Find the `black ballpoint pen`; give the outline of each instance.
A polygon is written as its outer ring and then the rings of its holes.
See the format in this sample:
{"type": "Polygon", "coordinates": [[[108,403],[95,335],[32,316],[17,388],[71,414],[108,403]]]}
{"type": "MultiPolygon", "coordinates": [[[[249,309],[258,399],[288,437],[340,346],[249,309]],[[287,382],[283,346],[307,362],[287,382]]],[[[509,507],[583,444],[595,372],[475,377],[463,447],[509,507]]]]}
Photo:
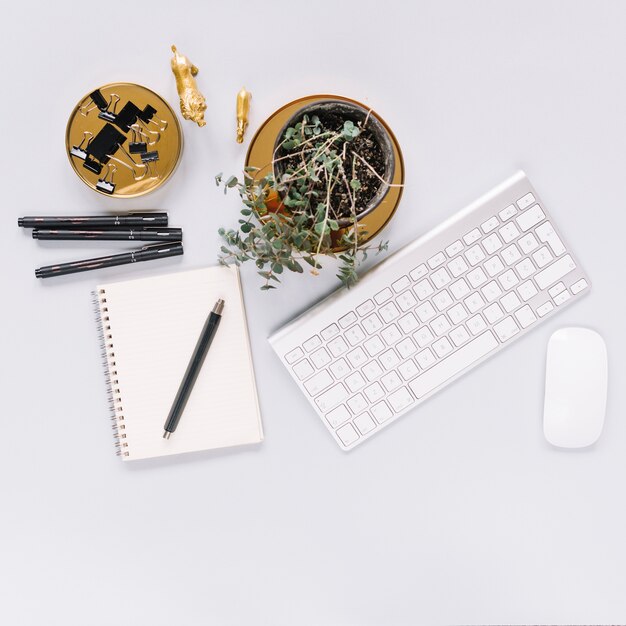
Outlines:
{"type": "Polygon", "coordinates": [[[207,318],[175,398],[164,426],[163,438],[168,439],[176,429],[197,378],[221,320],[224,300],[218,299],[210,314],[207,318]]]}
{"type": "Polygon", "coordinates": [[[34,228],[32,234],[33,239],[48,240],[111,240],[164,241],[182,241],[182,228],[140,228],[94,229],[72,229],[64,228],[54,229],[34,228]]]}
{"type": "Polygon", "coordinates": [[[30,216],[18,218],[18,226],[29,228],[86,228],[95,227],[102,228],[168,226],[168,214],[164,212],[139,212],[121,215],[65,216],[30,216]]]}
{"type": "Polygon", "coordinates": [[[42,267],[35,270],[35,274],[37,278],[46,278],[109,267],[173,256],[183,255],[183,246],[181,242],[172,242],[174,243],[158,244],[120,254],[42,267]]]}

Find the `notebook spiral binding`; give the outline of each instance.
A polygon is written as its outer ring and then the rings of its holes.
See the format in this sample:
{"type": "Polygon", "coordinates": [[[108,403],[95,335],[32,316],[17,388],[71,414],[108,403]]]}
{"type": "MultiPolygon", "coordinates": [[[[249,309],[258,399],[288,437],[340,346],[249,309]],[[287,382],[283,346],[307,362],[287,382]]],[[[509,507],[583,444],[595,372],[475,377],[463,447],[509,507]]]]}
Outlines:
{"type": "Polygon", "coordinates": [[[104,288],[97,291],[92,292],[99,338],[101,345],[101,355],[107,389],[108,402],[110,410],[110,416],[114,433],[115,445],[117,449],[116,454],[120,456],[129,456],[128,445],[125,432],[124,415],[120,390],[118,384],[115,356],[109,319],[106,295],[104,288]]]}

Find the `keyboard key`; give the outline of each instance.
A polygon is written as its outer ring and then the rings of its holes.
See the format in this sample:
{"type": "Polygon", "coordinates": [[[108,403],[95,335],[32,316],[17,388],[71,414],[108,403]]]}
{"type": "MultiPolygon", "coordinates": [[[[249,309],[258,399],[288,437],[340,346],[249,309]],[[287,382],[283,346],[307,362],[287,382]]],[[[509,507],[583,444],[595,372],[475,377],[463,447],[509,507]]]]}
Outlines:
{"type": "Polygon", "coordinates": [[[436,289],[440,289],[446,285],[451,281],[450,275],[444,267],[442,267],[437,270],[431,274],[430,278],[436,289]]]}
{"type": "Polygon", "coordinates": [[[374,356],[380,353],[385,347],[385,345],[379,336],[376,335],[367,340],[363,345],[370,356],[374,356]]]}
{"type": "Polygon", "coordinates": [[[529,233],[520,238],[518,244],[524,253],[524,254],[528,254],[534,250],[540,245],[533,233],[529,233]]]}
{"type": "Polygon", "coordinates": [[[504,268],[504,266],[502,262],[498,256],[493,257],[489,258],[485,261],[484,266],[486,270],[490,277],[493,277],[500,273],[504,268]]]}
{"type": "Polygon", "coordinates": [[[542,268],[552,261],[554,257],[550,251],[547,246],[543,246],[532,255],[535,262],[539,268],[542,268]]]}
{"type": "Polygon", "coordinates": [[[540,241],[549,245],[554,255],[559,256],[565,252],[565,247],[553,228],[550,222],[544,222],[535,231],[540,241]]]}
{"type": "Polygon", "coordinates": [[[327,370],[322,370],[312,377],[303,383],[310,396],[315,396],[328,387],[334,382],[332,377],[327,370]]]}
{"type": "Polygon", "coordinates": [[[299,380],[304,380],[309,376],[314,373],[315,370],[307,359],[303,359],[297,363],[293,366],[293,370],[299,380]]]}
{"type": "Polygon", "coordinates": [[[554,309],[554,304],[553,306],[552,302],[548,301],[543,304],[537,308],[537,313],[539,317],[543,317],[544,316],[554,309]]]}
{"type": "Polygon", "coordinates": [[[519,275],[522,280],[532,275],[536,271],[536,267],[530,258],[526,258],[515,266],[515,269],[519,275]]]}
{"type": "Polygon", "coordinates": [[[477,292],[475,292],[469,296],[463,301],[470,313],[474,313],[480,309],[484,306],[485,302],[482,296],[477,292]]]}
{"type": "Polygon", "coordinates": [[[465,251],[465,256],[470,265],[474,266],[481,262],[485,258],[485,254],[480,246],[477,244],[465,251]]]}
{"type": "Polygon", "coordinates": [[[462,274],[468,269],[468,265],[465,260],[462,256],[458,256],[448,263],[447,267],[453,277],[456,278],[462,274]]]}
{"type": "Polygon", "coordinates": [[[588,287],[588,285],[587,281],[583,278],[584,279],[581,279],[575,283],[570,287],[572,293],[575,295],[582,291],[586,288],[588,287]]]}
{"type": "Polygon", "coordinates": [[[352,417],[346,406],[342,404],[328,413],[326,414],[326,418],[331,427],[335,429],[339,426],[344,423],[352,417]]]}
{"type": "Polygon", "coordinates": [[[313,363],[317,369],[319,369],[327,365],[332,360],[325,348],[321,348],[310,354],[310,358],[313,363]]]}
{"type": "Polygon", "coordinates": [[[329,411],[339,404],[343,403],[349,395],[346,389],[342,383],[338,383],[317,397],[315,401],[321,412],[325,413],[329,411]]]}
{"type": "Polygon", "coordinates": [[[450,333],[450,337],[454,345],[458,347],[462,345],[471,337],[463,325],[457,327],[450,333]]]}
{"type": "Polygon", "coordinates": [[[304,354],[301,348],[297,347],[289,352],[284,357],[288,364],[292,364],[303,357],[304,354]]]}
{"type": "Polygon", "coordinates": [[[413,289],[415,293],[420,300],[423,300],[430,296],[434,291],[432,286],[428,279],[424,279],[414,285],[413,289]]]}
{"type": "Polygon", "coordinates": [[[376,402],[382,398],[383,398],[385,394],[383,389],[378,382],[374,382],[374,383],[367,387],[366,387],[364,391],[366,396],[371,403],[376,402]]]}
{"type": "Polygon", "coordinates": [[[498,284],[494,281],[492,281],[480,289],[487,302],[491,302],[497,299],[502,294],[502,290],[498,284]]]}
{"type": "Polygon", "coordinates": [[[432,366],[436,362],[436,358],[430,349],[431,348],[427,348],[416,355],[416,360],[419,364],[422,369],[426,369],[432,366]]]}
{"type": "Polygon", "coordinates": [[[441,315],[432,320],[430,325],[436,335],[440,336],[446,333],[451,326],[451,325],[445,315],[441,315]]]}
{"type": "Polygon", "coordinates": [[[522,210],[529,206],[533,203],[535,202],[535,198],[532,193],[528,193],[521,198],[516,202],[521,211],[522,210]]]}
{"type": "Polygon", "coordinates": [[[395,324],[391,324],[383,329],[381,332],[381,336],[384,340],[386,344],[390,346],[400,340],[403,336],[399,329],[395,324]]]}
{"type": "Polygon", "coordinates": [[[376,423],[373,420],[368,413],[363,413],[354,419],[353,423],[357,428],[361,435],[364,435],[372,431],[376,427],[376,423]]]}
{"type": "Polygon", "coordinates": [[[502,258],[506,264],[506,265],[510,266],[516,262],[521,258],[521,254],[515,243],[503,249],[501,253],[502,258]]]}
{"type": "Polygon", "coordinates": [[[418,345],[422,348],[429,344],[434,338],[434,336],[432,332],[428,326],[424,326],[412,335],[416,341],[418,345]]]}
{"type": "Polygon", "coordinates": [[[390,299],[393,295],[391,289],[385,288],[374,296],[374,299],[377,304],[380,305],[390,299]]]}
{"type": "Polygon", "coordinates": [[[434,342],[432,346],[436,354],[441,358],[452,352],[453,348],[451,343],[446,337],[442,337],[434,342]]]}
{"type": "Polygon", "coordinates": [[[402,411],[415,402],[413,397],[406,387],[402,387],[391,394],[387,399],[392,408],[394,412],[398,413],[402,411]]]}
{"type": "Polygon", "coordinates": [[[554,301],[557,305],[558,306],[562,304],[571,298],[571,294],[567,291],[564,291],[557,295],[554,299],[554,301]]]}
{"type": "Polygon", "coordinates": [[[459,300],[467,295],[471,291],[465,279],[461,278],[450,285],[449,290],[451,292],[455,299],[459,300]]]}
{"type": "Polygon", "coordinates": [[[522,231],[526,231],[538,224],[546,217],[544,213],[538,204],[536,204],[514,219],[522,230],[522,231]]]}
{"type": "Polygon", "coordinates": [[[392,288],[396,293],[400,293],[410,285],[410,279],[406,276],[404,276],[392,283],[392,288]]]}
{"type": "Polygon", "coordinates": [[[504,313],[502,309],[498,303],[496,301],[487,307],[486,307],[483,313],[485,317],[490,324],[493,324],[504,317],[504,313]]]}
{"type": "Polygon", "coordinates": [[[339,438],[344,446],[347,447],[349,446],[359,439],[359,435],[355,429],[351,424],[346,424],[337,430],[336,433],[339,438]]]}
{"type": "Polygon", "coordinates": [[[303,343],[303,347],[307,353],[321,345],[321,340],[316,334],[314,336],[308,339],[303,343]]]}
{"type": "Polygon", "coordinates": [[[463,244],[460,240],[457,240],[445,249],[446,254],[451,258],[463,250],[464,245],[463,244]]]}
{"type": "Polygon", "coordinates": [[[482,241],[482,245],[488,254],[491,255],[498,251],[504,245],[496,233],[492,233],[482,241]]]}
{"type": "Polygon", "coordinates": [[[448,310],[448,315],[452,322],[455,325],[460,323],[468,317],[468,313],[464,306],[460,303],[458,303],[448,310]]]}
{"type": "Polygon", "coordinates": [[[409,310],[415,306],[418,302],[412,291],[407,290],[401,294],[396,298],[396,302],[401,311],[405,312],[409,310]]]}
{"type": "Polygon", "coordinates": [[[379,361],[382,365],[385,370],[389,370],[395,367],[400,361],[400,359],[397,354],[393,349],[388,349],[379,356],[379,361]]]}
{"type": "Polygon", "coordinates": [[[362,371],[366,378],[371,382],[378,378],[383,372],[381,367],[377,361],[372,361],[363,367],[362,371]]]}
{"type": "Polygon", "coordinates": [[[516,207],[513,205],[509,205],[499,212],[499,216],[502,221],[506,221],[507,220],[514,215],[517,211],[516,207]]]}
{"type": "Polygon", "coordinates": [[[341,379],[352,371],[352,369],[345,359],[341,358],[330,365],[329,368],[335,379],[341,379]]]}
{"type": "Polygon", "coordinates": [[[375,309],[375,305],[372,300],[368,300],[357,306],[356,311],[358,315],[362,317],[362,316],[366,315],[371,312],[375,309]]]}
{"type": "Polygon", "coordinates": [[[396,349],[402,359],[405,359],[413,354],[417,351],[417,347],[413,341],[410,337],[407,337],[397,344],[396,349]]]}
{"type": "Polygon", "coordinates": [[[378,423],[382,423],[389,419],[393,414],[386,402],[382,401],[375,405],[370,408],[372,414],[378,422],[378,423]]]}
{"type": "Polygon", "coordinates": [[[493,329],[502,343],[506,341],[519,332],[519,328],[516,323],[512,316],[508,316],[494,326],[493,329]]]}
{"type": "Polygon", "coordinates": [[[473,288],[477,288],[488,281],[488,279],[482,267],[477,267],[467,274],[467,278],[472,286],[473,288]]]}
{"type": "Polygon", "coordinates": [[[511,292],[506,294],[501,298],[500,303],[504,308],[507,313],[509,313],[518,307],[522,303],[518,297],[515,292],[511,292]]]}
{"type": "Polygon", "coordinates": [[[378,313],[385,323],[388,323],[400,316],[400,312],[396,305],[392,302],[388,302],[379,309],[378,313]]]}
{"type": "Polygon", "coordinates": [[[402,381],[399,375],[394,371],[390,371],[381,378],[381,382],[386,390],[390,392],[396,389],[402,385],[402,381]]]}
{"type": "Polygon", "coordinates": [[[326,345],[328,349],[334,357],[338,357],[347,352],[349,348],[343,337],[339,336],[332,340],[326,345]]]}
{"type": "Polygon", "coordinates": [[[563,282],[559,282],[548,290],[549,296],[554,297],[560,293],[566,290],[566,288],[563,282]]]}
{"type": "Polygon", "coordinates": [[[413,360],[414,359],[409,359],[398,366],[398,371],[404,380],[409,380],[416,376],[419,372],[419,369],[413,360]]]}
{"type": "Polygon", "coordinates": [[[520,233],[517,227],[513,222],[509,222],[498,231],[503,240],[506,245],[517,238],[520,233]]]}
{"type": "Polygon", "coordinates": [[[520,326],[524,329],[529,326],[537,320],[537,318],[532,310],[529,305],[522,306],[522,308],[515,312],[515,316],[520,326]]]}
{"type": "Polygon", "coordinates": [[[423,397],[468,367],[498,346],[498,342],[489,330],[474,339],[425,372],[408,384],[410,388],[418,399],[423,397]]]}
{"type": "Polygon", "coordinates": [[[323,339],[327,341],[338,334],[340,332],[337,324],[332,324],[327,327],[321,331],[321,335],[323,339]]]}
{"type": "Polygon", "coordinates": [[[366,332],[371,335],[376,332],[382,328],[383,324],[380,319],[376,313],[372,313],[367,317],[362,320],[362,325],[366,332]]]}
{"type": "Polygon", "coordinates": [[[344,382],[352,393],[358,391],[365,386],[366,382],[361,373],[357,371],[352,373],[345,378],[344,382]]]}
{"type": "Polygon", "coordinates": [[[569,254],[562,257],[538,273],[535,277],[538,287],[543,290],[576,268],[576,266],[571,256],[569,254]]]}
{"type": "Polygon", "coordinates": [[[488,327],[486,323],[480,314],[477,314],[472,317],[466,322],[468,328],[471,334],[475,336],[488,327]]]}
{"type": "Polygon", "coordinates": [[[347,357],[349,361],[353,367],[357,368],[364,364],[368,359],[368,357],[362,348],[359,347],[349,353],[348,353],[347,357]]]}
{"type": "Polygon", "coordinates": [[[485,234],[486,234],[498,227],[499,221],[497,217],[493,216],[481,224],[481,228],[485,234]]]}
{"type": "Polygon", "coordinates": [[[340,327],[344,329],[353,324],[357,321],[357,317],[354,312],[350,312],[345,315],[338,320],[340,327]]]}
{"type": "Polygon", "coordinates": [[[414,330],[419,327],[419,323],[417,319],[413,313],[409,312],[403,316],[398,319],[398,325],[402,331],[406,334],[410,333],[414,330]]]}
{"type": "Polygon", "coordinates": [[[445,254],[442,252],[440,252],[430,258],[427,262],[430,268],[434,269],[438,267],[443,264],[446,260],[445,254]]]}
{"type": "Polygon", "coordinates": [[[412,280],[416,281],[428,274],[428,269],[425,264],[421,264],[412,270],[409,274],[412,280]]]}
{"type": "Polygon", "coordinates": [[[436,315],[436,311],[430,302],[425,302],[418,306],[415,310],[419,318],[422,322],[426,322],[436,315]]]}
{"type": "Polygon", "coordinates": [[[530,279],[517,287],[517,291],[522,299],[525,302],[535,296],[538,292],[534,284],[530,279]]]}
{"type": "Polygon", "coordinates": [[[498,277],[498,281],[503,289],[506,291],[512,288],[520,282],[517,276],[513,270],[509,269],[498,277]]]}
{"type": "Polygon", "coordinates": [[[357,393],[357,394],[350,398],[347,402],[348,405],[353,414],[358,414],[362,412],[369,404],[361,393],[357,393]]]}
{"type": "Polygon", "coordinates": [[[354,346],[361,342],[366,336],[363,330],[359,325],[355,325],[345,331],[344,335],[350,344],[350,345],[354,346]]]}
{"type": "Polygon", "coordinates": [[[463,239],[466,245],[468,245],[468,246],[472,244],[481,238],[481,232],[476,228],[465,235],[464,235],[463,239]]]}
{"type": "Polygon", "coordinates": [[[448,291],[444,290],[432,297],[432,301],[439,312],[443,311],[451,305],[453,301],[448,291]]]}

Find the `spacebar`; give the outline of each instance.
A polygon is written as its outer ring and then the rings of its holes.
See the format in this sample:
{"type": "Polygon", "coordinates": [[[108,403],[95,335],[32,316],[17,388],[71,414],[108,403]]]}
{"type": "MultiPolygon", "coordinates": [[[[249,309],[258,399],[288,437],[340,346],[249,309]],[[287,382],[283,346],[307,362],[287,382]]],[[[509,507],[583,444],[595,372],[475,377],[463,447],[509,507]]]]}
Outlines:
{"type": "Polygon", "coordinates": [[[421,398],[482,357],[498,346],[498,342],[491,331],[487,331],[466,345],[413,380],[409,385],[417,398],[421,398]]]}

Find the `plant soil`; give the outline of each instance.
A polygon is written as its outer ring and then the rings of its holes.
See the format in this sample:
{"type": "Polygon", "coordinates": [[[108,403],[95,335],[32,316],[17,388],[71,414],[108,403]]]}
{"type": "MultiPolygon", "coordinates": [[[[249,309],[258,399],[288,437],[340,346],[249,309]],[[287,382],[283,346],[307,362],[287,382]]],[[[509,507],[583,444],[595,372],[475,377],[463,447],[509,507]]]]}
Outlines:
{"type": "MultiPolygon", "coordinates": [[[[364,210],[377,193],[383,183],[362,160],[353,158],[353,151],[368,163],[379,176],[383,176],[385,169],[385,158],[382,149],[371,130],[359,124],[361,131],[359,135],[347,142],[346,155],[342,162],[348,181],[354,178],[360,182],[360,188],[356,191],[350,189],[355,199],[356,212],[357,216],[364,210]]],[[[351,201],[345,186],[336,184],[331,191],[330,204],[335,219],[352,218],[351,201]]],[[[346,120],[345,116],[326,112],[318,115],[323,131],[340,132],[346,120]]],[[[283,168],[297,170],[302,164],[301,156],[295,154],[283,160],[283,168]]],[[[324,196],[326,192],[326,183],[323,179],[313,185],[312,189],[319,192],[320,196],[324,196]]],[[[299,152],[301,148],[295,147],[291,150],[281,150],[283,156],[299,152]]],[[[343,146],[334,147],[340,155],[343,150],[343,146]]]]}

